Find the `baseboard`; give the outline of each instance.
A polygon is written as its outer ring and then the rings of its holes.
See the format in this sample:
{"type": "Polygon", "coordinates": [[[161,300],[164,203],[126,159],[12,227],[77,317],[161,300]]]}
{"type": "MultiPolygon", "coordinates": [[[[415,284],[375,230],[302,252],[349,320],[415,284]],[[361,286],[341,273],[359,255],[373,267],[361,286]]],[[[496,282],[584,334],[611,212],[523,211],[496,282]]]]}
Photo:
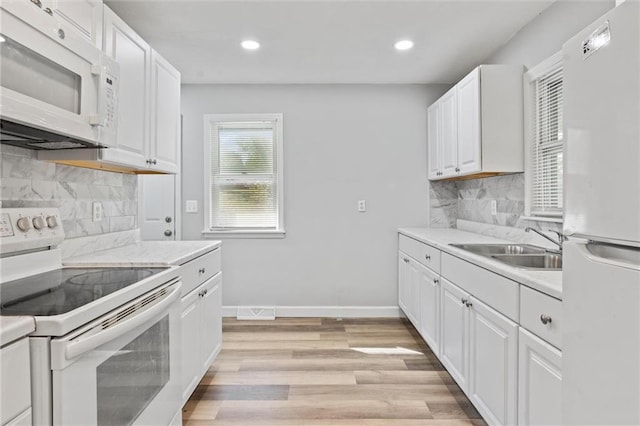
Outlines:
{"type": "MultiPolygon", "coordinates": [[[[276,306],[276,317],[323,317],[334,318],[338,317],[345,318],[369,318],[380,317],[397,318],[401,316],[400,310],[398,306],[276,306]]],[[[222,311],[223,317],[236,317],[238,312],[238,306],[223,306],[222,311]]]]}

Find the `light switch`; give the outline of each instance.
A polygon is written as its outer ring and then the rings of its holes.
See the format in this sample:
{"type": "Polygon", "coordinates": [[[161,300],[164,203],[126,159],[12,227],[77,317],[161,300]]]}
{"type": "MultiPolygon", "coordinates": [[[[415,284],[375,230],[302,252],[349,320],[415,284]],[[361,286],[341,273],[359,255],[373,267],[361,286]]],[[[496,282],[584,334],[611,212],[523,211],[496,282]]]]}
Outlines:
{"type": "Polygon", "coordinates": [[[186,213],[197,213],[198,211],[198,201],[196,200],[186,200],[186,204],[185,209],[186,213]]]}

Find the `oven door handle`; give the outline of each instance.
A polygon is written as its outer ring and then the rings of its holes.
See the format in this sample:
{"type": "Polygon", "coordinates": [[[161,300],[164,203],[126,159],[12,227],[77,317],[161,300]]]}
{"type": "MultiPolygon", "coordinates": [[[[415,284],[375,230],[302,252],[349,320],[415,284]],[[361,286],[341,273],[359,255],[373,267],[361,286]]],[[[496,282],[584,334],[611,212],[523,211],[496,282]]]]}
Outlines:
{"type": "MultiPolygon", "coordinates": [[[[121,336],[158,316],[167,310],[169,306],[179,299],[181,286],[179,282],[169,287],[170,293],[164,296],[162,300],[138,313],[116,324],[83,339],[84,333],[76,338],[71,340],[66,344],[65,353],[66,360],[70,361],[104,344],[121,336]]],[[[101,324],[94,328],[102,328],[101,324]]],[[[110,317],[117,315],[112,314],[110,317]]]]}

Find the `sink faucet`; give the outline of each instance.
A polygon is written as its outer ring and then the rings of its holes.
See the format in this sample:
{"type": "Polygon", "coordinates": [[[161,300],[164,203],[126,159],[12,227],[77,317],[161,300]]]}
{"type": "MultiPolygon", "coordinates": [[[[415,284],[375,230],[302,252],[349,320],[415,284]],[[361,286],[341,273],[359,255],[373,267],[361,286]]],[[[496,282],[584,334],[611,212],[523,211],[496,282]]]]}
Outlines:
{"type": "Polygon", "coordinates": [[[524,232],[528,232],[532,231],[552,242],[558,246],[560,251],[562,251],[563,246],[563,242],[567,239],[565,235],[560,232],[552,230],[548,230],[549,232],[553,232],[557,234],[559,239],[555,240],[548,236],[541,231],[538,230],[530,227],[526,227],[524,232]]]}

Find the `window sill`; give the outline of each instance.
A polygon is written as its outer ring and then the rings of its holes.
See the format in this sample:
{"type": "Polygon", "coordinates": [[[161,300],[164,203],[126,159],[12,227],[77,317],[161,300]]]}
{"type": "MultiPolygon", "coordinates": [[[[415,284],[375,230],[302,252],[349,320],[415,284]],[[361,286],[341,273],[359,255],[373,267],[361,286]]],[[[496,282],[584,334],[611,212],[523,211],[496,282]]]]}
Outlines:
{"type": "Polygon", "coordinates": [[[206,238],[227,239],[229,238],[234,239],[284,239],[287,233],[283,230],[248,231],[241,231],[237,230],[231,231],[222,231],[202,230],[202,236],[206,238]]]}
{"type": "Polygon", "coordinates": [[[542,222],[558,223],[562,224],[563,222],[563,218],[561,217],[554,217],[534,216],[521,216],[520,219],[524,220],[542,222]]]}

